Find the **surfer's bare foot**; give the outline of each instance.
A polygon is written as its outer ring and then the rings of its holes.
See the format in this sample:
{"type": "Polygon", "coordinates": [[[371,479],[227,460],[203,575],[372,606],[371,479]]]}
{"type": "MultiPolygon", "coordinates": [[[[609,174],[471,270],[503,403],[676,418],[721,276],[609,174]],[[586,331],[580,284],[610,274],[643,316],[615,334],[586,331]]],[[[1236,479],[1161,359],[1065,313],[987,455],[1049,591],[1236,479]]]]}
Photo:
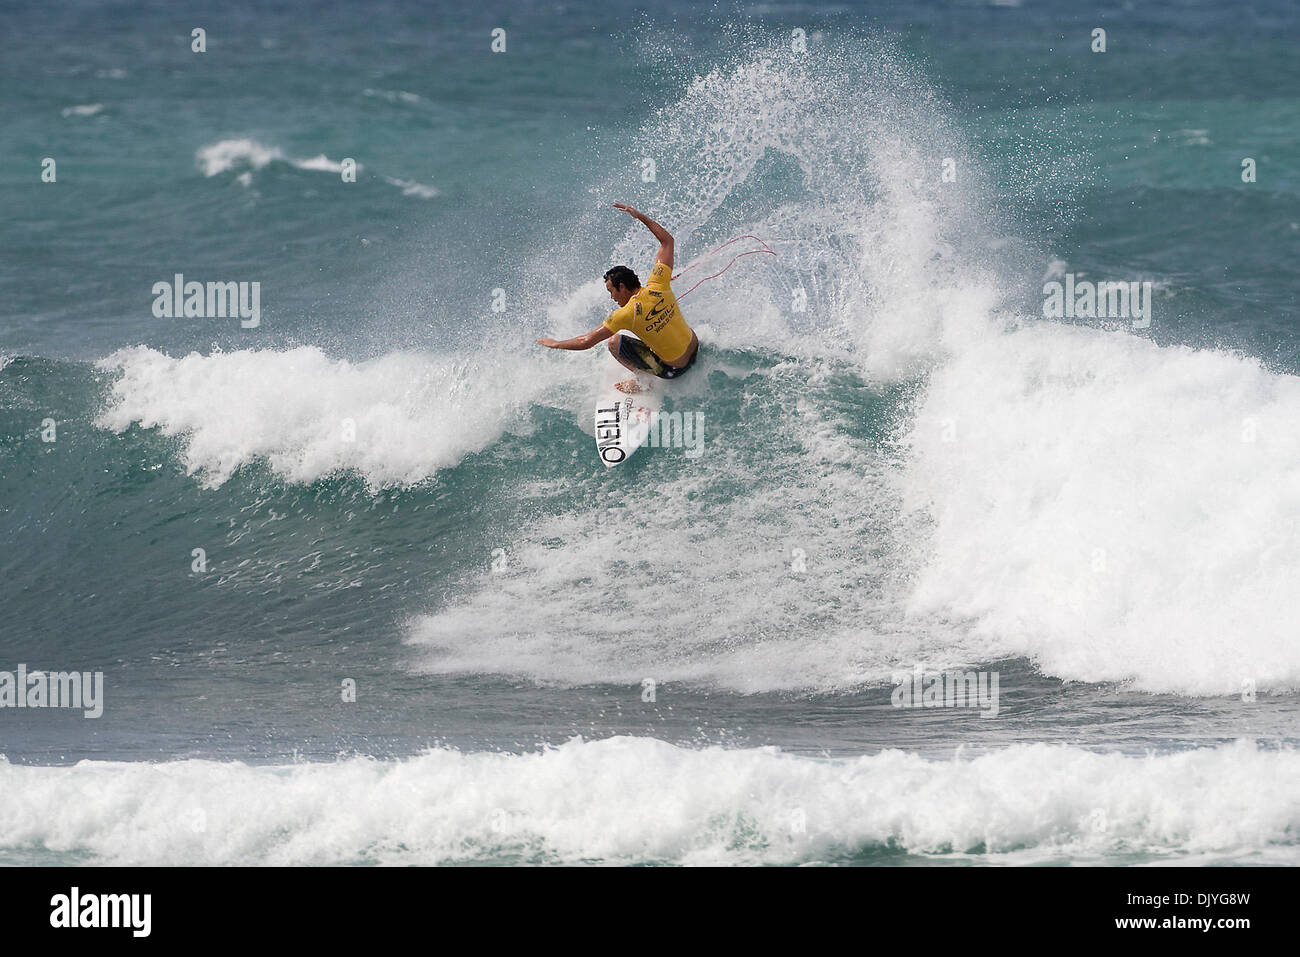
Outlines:
{"type": "Polygon", "coordinates": [[[644,391],[636,379],[634,378],[616,383],[615,387],[626,394],[635,394],[644,391]]]}

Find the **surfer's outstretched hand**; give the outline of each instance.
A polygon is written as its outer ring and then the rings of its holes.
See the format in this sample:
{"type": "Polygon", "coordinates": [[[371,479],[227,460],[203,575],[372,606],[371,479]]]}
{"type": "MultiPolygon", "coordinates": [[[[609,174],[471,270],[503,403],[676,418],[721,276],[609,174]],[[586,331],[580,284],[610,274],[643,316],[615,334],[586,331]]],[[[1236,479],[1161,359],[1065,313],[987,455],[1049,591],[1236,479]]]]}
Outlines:
{"type": "Polygon", "coordinates": [[[545,338],[543,339],[537,339],[536,342],[548,348],[552,348],[553,349],[558,347],[558,341],[550,338],[545,338]]]}
{"type": "Polygon", "coordinates": [[[614,207],[627,213],[647,227],[660,243],[660,248],[656,256],[655,264],[664,263],[671,269],[673,265],[673,256],[674,240],[672,234],[651,218],[629,205],[620,203],[612,203],[614,207]]]}

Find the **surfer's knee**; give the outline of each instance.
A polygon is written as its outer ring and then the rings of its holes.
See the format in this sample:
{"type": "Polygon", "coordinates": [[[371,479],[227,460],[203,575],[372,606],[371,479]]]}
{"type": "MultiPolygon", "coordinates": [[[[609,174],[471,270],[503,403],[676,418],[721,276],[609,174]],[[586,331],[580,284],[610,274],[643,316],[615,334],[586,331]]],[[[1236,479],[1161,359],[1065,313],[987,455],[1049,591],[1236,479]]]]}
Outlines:
{"type": "Polygon", "coordinates": [[[608,350],[612,356],[618,357],[622,333],[616,333],[606,340],[608,350]]]}

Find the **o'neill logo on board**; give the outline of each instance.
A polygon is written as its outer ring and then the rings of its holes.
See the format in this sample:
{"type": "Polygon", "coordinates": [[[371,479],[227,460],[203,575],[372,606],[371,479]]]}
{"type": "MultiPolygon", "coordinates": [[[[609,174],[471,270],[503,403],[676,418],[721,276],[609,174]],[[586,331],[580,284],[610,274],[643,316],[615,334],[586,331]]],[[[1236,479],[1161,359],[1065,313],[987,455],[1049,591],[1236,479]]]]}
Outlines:
{"type": "Polygon", "coordinates": [[[623,419],[622,410],[624,404],[630,408],[631,401],[626,399],[626,403],[620,403],[608,408],[597,408],[596,435],[598,446],[602,460],[608,463],[619,463],[626,457],[626,453],[618,444],[622,434],[621,425],[623,419]]]}

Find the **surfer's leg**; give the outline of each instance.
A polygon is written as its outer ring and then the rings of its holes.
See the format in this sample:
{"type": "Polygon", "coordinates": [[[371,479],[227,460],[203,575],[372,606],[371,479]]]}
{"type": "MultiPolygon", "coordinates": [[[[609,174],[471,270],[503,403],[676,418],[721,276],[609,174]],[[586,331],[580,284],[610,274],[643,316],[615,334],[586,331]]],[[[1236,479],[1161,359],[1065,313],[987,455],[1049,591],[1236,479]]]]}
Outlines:
{"type": "MultiPolygon", "coordinates": [[[[634,337],[619,333],[609,339],[609,350],[616,360],[623,366],[633,372],[641,372],[658,375],[662,367],[657,358],[645,343],[634,337]]],[[[626,394],[634,394],[644,390],[635,375],[628,379],[615,384],[616,389],[626,394]]]]}
{"type": "Polygon", "coordinates": [[[607,340],[607,346],[610,353],[620,364],[632,371],[643,371],[628,358],[623,355],[622,342],[624,338],[623,333],[617,333],[607,340]]]}
{"type": "Polygon", "coordinates": [[[646,372],[656,376],[660,374],[663,367],[660,361],[643,341],[620,332],[616,334],[608,340],[609,351],[620,364],[633,372],[646,372]]]}

